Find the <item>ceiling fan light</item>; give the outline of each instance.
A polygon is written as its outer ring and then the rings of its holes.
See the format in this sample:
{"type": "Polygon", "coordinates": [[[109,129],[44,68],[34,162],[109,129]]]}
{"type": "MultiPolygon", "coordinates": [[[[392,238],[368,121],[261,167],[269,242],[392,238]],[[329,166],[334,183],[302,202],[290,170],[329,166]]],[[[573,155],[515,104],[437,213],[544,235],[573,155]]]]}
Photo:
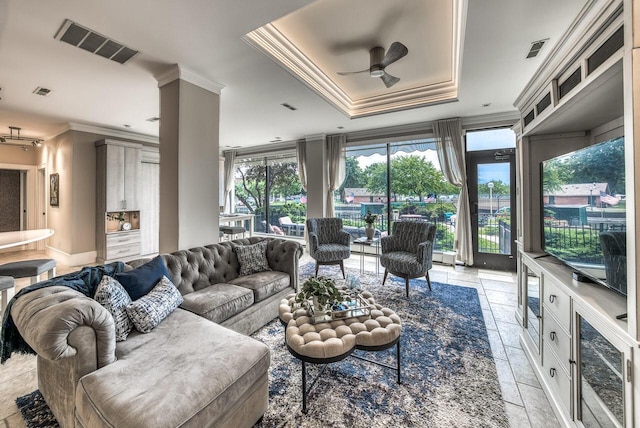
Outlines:
{"type": "Polygon", "coordinates": [[[370,76],[373,77],[382,77],[385,73],[384,68],[378,65],[372,65],[370,69],[370,76]]]}

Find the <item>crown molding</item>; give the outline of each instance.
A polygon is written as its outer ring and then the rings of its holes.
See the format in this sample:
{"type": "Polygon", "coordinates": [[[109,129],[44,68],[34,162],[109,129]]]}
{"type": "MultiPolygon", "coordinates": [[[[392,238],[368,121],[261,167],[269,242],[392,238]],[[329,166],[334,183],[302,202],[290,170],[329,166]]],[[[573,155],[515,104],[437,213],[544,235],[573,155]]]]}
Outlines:
{"type": "Polygon", "coordinates": [[[55,134],[45,137],[44,140],[49,140],[58,136],[70,130],[98,134],[113,137],[128,139],[146,143],[159,144],[159,138],[156,136],[125,131],[92,125],[82,124],[73,122],[69,122],[55,134]]]}
{"type": "Polygon", "coordinates": [[[174,64],[166,71],[156,76],[154,76],[158,82],[158,86],[159,88],[178,79],[183,80],[202,88],[219,95],[224,87],[224,85],[213,80],[202,77],[195,72],[184,66],[178,64],[174,64]]]}
{"type": "Polygon", "coordinates": [[[267,56],[351,119],[356,118],[410,109],[448,102],[457,101],[466,15],[466,1],[455,0],[452,2],[453,12],[452,59],[451,74],[447,80],[436,83],[359,99],[354,99],[317,66],[283,34],[273,24],[268,24],[245,35],[243,39],[254,48],[267,56]]]}

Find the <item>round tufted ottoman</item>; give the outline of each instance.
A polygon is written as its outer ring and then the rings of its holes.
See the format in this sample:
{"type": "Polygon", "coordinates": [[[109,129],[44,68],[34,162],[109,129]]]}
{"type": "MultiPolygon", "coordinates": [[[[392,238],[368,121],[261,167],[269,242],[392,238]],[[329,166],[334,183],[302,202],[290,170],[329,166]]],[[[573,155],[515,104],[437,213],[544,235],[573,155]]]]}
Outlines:
{"type": "Polygon", "coordinates": [[[367,351],[380,351],[396,346],[397,350],[397,366],[391,366],[356,356],[353,357],[396,370],[398,383],[401,382],[400,350],[401,320],[395,312],[376,303],[370,292],[362,292],[362,296],[369,304],[370,314],[352,318],[340,319],[324,322],[314,323],[306,310],[295,303],[295,294],[291,294],[281,301],[279,308],[279,316],[282,323],[286,325],[285,342],[290,353],[300,360],[302,365],[303,414],[307,411],[307,395],[309,391],[306,385],[306,363],[325,364],[339,361],[351,355],[355,349],[367,351]]]}

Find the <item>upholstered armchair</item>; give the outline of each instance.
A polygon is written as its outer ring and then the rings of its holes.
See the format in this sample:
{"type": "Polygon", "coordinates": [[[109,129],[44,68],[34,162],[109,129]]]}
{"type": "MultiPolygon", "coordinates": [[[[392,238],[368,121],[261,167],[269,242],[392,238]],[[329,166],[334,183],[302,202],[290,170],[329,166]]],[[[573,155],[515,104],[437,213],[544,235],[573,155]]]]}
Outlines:
{"type": "Polygon", "coordinates": [[[319,265],[328,265],[339,264],[344,278],[345,276],[343,260],[350,258],[350,234],[343,230],[343,226],[342,219],[336,218],[309,218],[306,222],[309,240],[309,250],[311,257],[316,260],[315,273],[317,277],[319,265]]]}
{"type": "Polygon", "coordinates": [[[625,294],[627,293],[627,278],[626,233],[619,231],[611,231],[609,232],[602,232],[599,236],[603,253],[606,281],[609,286],[625,294]]]}
{"type": "Polygon", "coordinates": [[[405,278],[406,294],[409,297],[409,279],[424,276],[431,291],[429,272],[432,266],[432,257],[436,226],[425,222],[409,221],[396,221],[393,225],[393,235],[381,238],[381,245],[382,253],[379,261],[385,269],[383,280],[383,286],[386,281],[388,273],[405,278]]]}

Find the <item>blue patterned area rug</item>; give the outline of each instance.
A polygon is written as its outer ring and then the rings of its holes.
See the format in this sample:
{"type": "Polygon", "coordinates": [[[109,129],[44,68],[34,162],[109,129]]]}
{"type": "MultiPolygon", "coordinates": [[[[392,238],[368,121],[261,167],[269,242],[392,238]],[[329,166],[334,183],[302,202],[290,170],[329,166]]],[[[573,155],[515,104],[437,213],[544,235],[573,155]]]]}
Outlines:
{"type": "MultiPolygon", "coordinates": [[[[364,274],[352,269],[351,274],[357,274],[364,289],[372,292],[377,302],[396,311],[404,322],[401,340],[402,384],[397,384],[395,372],[370,363],[351,358],[329,365],[310,392],[307,415],[301,413],[301,363],[288,352],[283,342],[284,328],[277,320],[271,323],[252,336],[271,347],[270,396],[269,407],[259,427],[509,427],[478,295],[475,289],[432,282],[433,291],[429,291],[425,279],[415,279],[410,281],[410,297],[406,299],[404,280],[390,276],[382,287],[382,275],[364,274]]],[[[355,352],[362,356],[395,365],[395,348],[380,352],[355,352]]],[[[322,266],[319,274],[337,279],[342,277],[338,266],[322,266]]],[[[301,266],[301,278],[312,276],[314,269],[314,263],[301,266]]],[[[307,380],[316,374],[322,366],[309,364],[307,380]]]]}
{"type": "MultiPolygon", "coordinates": [[[[262,421],[255,428],[280,427],[462,427],[509,427],[501,395],[500,387],[476,289],[431,282],[433,291],[429,291],[425,280],[412,279],[409,300],[405,296],[404,280],[390,276],[385,286],[381,285],[383,275],[357,274],[363,288],[371,292],[379,303],[396,311],[403,321],[403,332],[401,338],[402,384],[397,384],[395,372],[351,357],[329,365],[310,392],[307,415],[301,413],[301,364],[287,350],[284,344],[284,327],[276,320],[267,325],[252,336],[270,346],[272,359],[269,377],[269,407],[262,421]]],[[[41,428],[59,426],[38,390],[16,400],[27,426],[41,428]]],[[[395,348],[380,352],[357,354],[395,366],[395,348]]],[[[337,279],[342,277],[338,266],[323,266],[320,273],[337,279]]],[[[313,275],[314,265],[310,263],[301,267],[301,278],[313,275]]],[[[321,367],[308,364],[308,379],[313,378],[321,367]]]]}

